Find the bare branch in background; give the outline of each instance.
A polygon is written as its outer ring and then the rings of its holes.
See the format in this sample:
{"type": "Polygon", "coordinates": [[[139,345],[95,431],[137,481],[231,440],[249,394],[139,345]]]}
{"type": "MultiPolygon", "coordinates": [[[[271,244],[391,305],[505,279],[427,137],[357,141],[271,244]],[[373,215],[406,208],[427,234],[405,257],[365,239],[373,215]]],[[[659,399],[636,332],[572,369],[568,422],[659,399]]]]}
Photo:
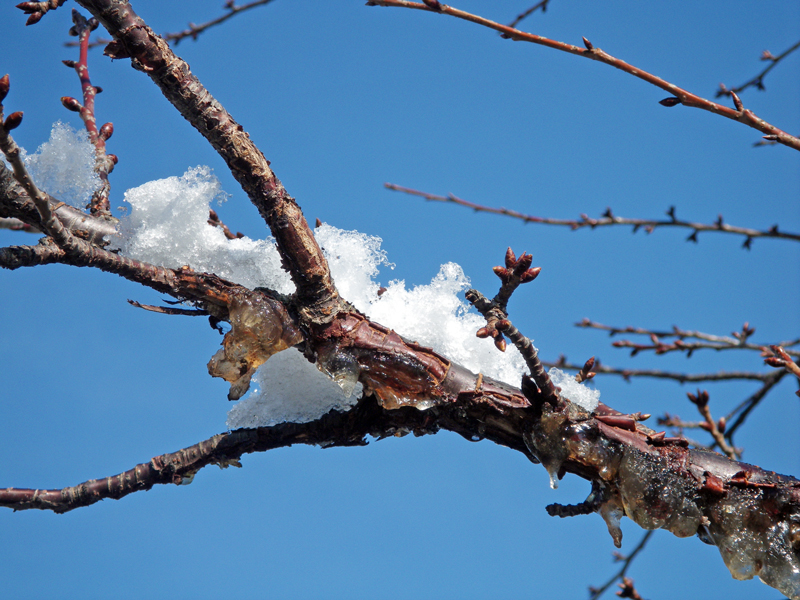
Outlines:
{"type": "Polygon", "coordinates": [[[197,40],[199,34],[211,27],[218,25],[241,13],[256,7],[268,4],[274,0],[256,0],[252,2],[241,5],[236,5],[235,0],[226,0],[224,8],[227,12],[219,17],[199,25],[193,23],[189,23],[188,28],[182,31],[173,33],[167,33],[162,35],[163,39],[169,42],[175,42],[176,47],[183,39],[189,37],[193,40],[197,40]]]}
{"type": "MultiPolygon", "coordinates": [[[[656,369],[635,369],[610,367],[597,360],[592,369],[598,374],[617,375],[628,381],[632,378],[648,378],[673,380],[682,383],[695,383],[717,381],[748,380],[755,381],[768,381],[773,374],[768,372],[763,373],[744,371],[720,371],[712,373],[693,373],[665,371],[656,369]]],[[[555,367],[560,369],[580,371],[583,367],[578,363],[571,363],[562,355],[557,361],[542,361],[546,367],[555,367]]]]}
{"type": "Polygon", "coordinates": [[[521,220],[526,223],[538,223],[547,225],[566,226],[573,230],[588,228],[593,229],[599,227],[625,225],[632,226],[634,234],[641,228],[647,233],[652,233],[657,227],[672,227],[693,229],[686,241],[698,242],[697,236],[698,232],[718,232],[746,236],[742,247],[749,249],[754,238],[774,238],[795,241],[800,241],[800,234],[780,231],[777,224],[764,231],[730,225],[724,222],[721,216],[712,225],[682,220],[676,217],[674,205],[666,213],[669,218],[660,220],[627,218],[615,216],[609,207],[600,218],[591,218],[585,214],[580,215],[580,219],[559,219],[533,216],[504,208],[489,207],[467,201],[451,194],[446,196],[432,194],[390,183],[384,183],[387,189],[421,197],[427,200],[455,204],[475,211],[506,216],[521,220]]]}
{"type": "MultiPolygon", "coordinates": [[[[765,358],[764,363],[776,368],[783,368],[785,372],[794,374],[800,380],[800,367],[792,357],[800,355],[800,353],[785,350],[784,346],[788,346],[793,344],[780,344],[776,345],[771,345],[769,349],[764,348],[762,354],[765,358]]],[[[800,397],[800,389],[796,394],[800,397]]]]}
{"type": "Polygon", "coordinates": [[[530,8],[524,11],[518,15],[513,21],[508,24],[508,27],[514,28],[523,20],[538,10],[544,13],[546,10],[550,1],[551,0],[542,0],[530,8]]]}
{"type": "Polygon", "coordinates": [[[412,2],[405,0],[369,0],[367,6],[376,6],[415,9],[449,15],[500,32],[504,38],[537,44],[607,64],[668,92],[671,96],[660,101],[663,106],[672,107],[679,104],[707,111],[747,125],[764,133],[766,139],[780,143],[796,150],[800,150],[800,139],[770,124],[744,107],[736,95],[732,94],[735,107],[732,109],[696,95],[650,73],[614,57],[596,47],[587,39],[583,37],[583,47],[572,45],[522,31],[458,9],[437,2],[438,8],[434,9],[427,4],[412,2]]]}
{"type": "Polygon", "coordinates": [[[624,578],[632,562],[636,557],[645,547],[651,536],[655,531],[651,530],[645,533],[640,541],[637,545],[627,556],[623,556],[618,553],[614,553],[617,560],[623,563],[621,569],[604,584],[600,588],[589,587],[590,596],[590,600],[597,600],[616,582],[624,578]]]}
{"type": "MultiPolygon", "coordinates": [[[[631,357],[642,351],[652,350],[657,354],[664,354],[675,351],[686,352],[689,357],[698,349],[707,349],[719,351],[728,350],[747,350],[763,352],[767,345],[748,343],[747,339],[756,331],[748,323],[744,324],[741,331],[733,332],[732,337],[712,335],[696,331],[683,330],[675,325],[671,331],[660,331],[631,327],[613,327],[594,322],[587,318],[576,324],[577,327],[608,331],[610,336],[626,333],[646,336],[650,338],[651,344],[641,344],[632,342],[628,340],[619,340],[612,343],[613,347],[624,348],[632,348],[631,357]],[[674,342],[668,343],[662,342],[662,338],[676,338],[674,342]],[[686,342],[686,338],[702,340],[698,342],[686,342]]],[[[800,337],[798,339],[780,342],[780,346],[787,348],[800,345],[800,337]]],[[[800,356],[800,350],[789,350],[788,354],[795,356],[800,356]]]]}
{"type": "MultiPolygon", "coordinates": [[[[234,0],[227,0],[223,7],[227,12],[219,17],[198,25],[190,22],[187,28],[179,32],[165,33],[160,36],[168,42],[173,42],[177,46],[184,38],[190,38],[196,42],[200,34],[210,28],[223,23],[235,16],[251,9],[271,3],[274,0],[257,0],[241,5],[236,5],[234,0]]],[[[89,43],[87,47],[91,48],[99,46],[104,46],[112,42],[112,39],[104,38],[100,37],[89,43]]],[[[69,47],[78,45],[78,43],[72,42],[64,44],[69,47]]]]}
{"type": "Polygon", "coordinates": [[[718,92],[717,90],[715,97],[731,96],[734,94],[738,94],[750,87],[755,87],[756,89],[764,91],[766,89],[763,83],[764,77],[776,66],[784,59],[800,47],[800,40],[782,53],[777,56],[772,55],[768,50],[763,51],[761,58],[762,61],[770,61],[770,64],[758,74],[746,82],[738,86],[729,88],[720,82],[718,92]]]}

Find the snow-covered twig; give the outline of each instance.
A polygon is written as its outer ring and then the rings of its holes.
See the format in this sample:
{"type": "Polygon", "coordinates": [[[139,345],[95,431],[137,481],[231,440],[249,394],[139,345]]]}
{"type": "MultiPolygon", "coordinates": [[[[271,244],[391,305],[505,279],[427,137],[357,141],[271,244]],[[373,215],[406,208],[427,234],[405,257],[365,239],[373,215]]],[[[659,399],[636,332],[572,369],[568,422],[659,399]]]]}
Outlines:
{"type": "Polygon", "coordinates": [[[772,238],[796,241],[800,241],[800,234],[780,231],[776,224],[767,230],[761,230],[730,225],[724,222],[721,215],[713,225],[677,219],[674,206],[666,212],[668,219],[644,219],[615,216],[609,207],[600,218],[592,218],[585,214],[580,215],[580,219],[564,219],[541,217],[526,214],[510,209],[485,206],[468,201],[451,194],[446,196],[437,195],[389,183],[384,183],[387,189],[421,197],[429,201],[450,203],[469,208],[475,211],[506,216],[526,222],[568,227],[572,230],[612,226],[632,226],[634,233],[640,229],[650,234],[657,228],[672,227],[692,229],[692,233],[687,237],[687,241],[698,242],[698,232],[717,232],[745,236],[743,247],[749,249],[754,238],[772,238]]]}
{"type": "Polygon", "coordinates": [[[25,190],[39,213],[42,229],[55,240],[57,244],[67,252],[74,252],[78,242],[55,215],[47,197],[36,185],[27,169],[21,156],[21,150],[11,136],[9,132],[19,126],[22,121],[23,112],[15,112],[4,118],[4,108],[2,104],[10,89],[9,75],[5,74],[0,80],[0,149],[12,168],[14,177],[25,190]]]}
{"type": "Polygon", "coordinates": [[[283,262],[297,288],[298,309],[302,320],[312,324],[328,323],[344,306],[331,277],[327,262],[299,207],[272,170],[269,162],[244,130],[191,72],[188,65],[172,51],[164,40],[154,33],[125,0],[77,0],[81,5],[92,13],[115,38],[105,49],[106,54],[115,59],[130,58],[134,67],[145,72],[180,113],[214,147],[270,228],[283,262]]]}

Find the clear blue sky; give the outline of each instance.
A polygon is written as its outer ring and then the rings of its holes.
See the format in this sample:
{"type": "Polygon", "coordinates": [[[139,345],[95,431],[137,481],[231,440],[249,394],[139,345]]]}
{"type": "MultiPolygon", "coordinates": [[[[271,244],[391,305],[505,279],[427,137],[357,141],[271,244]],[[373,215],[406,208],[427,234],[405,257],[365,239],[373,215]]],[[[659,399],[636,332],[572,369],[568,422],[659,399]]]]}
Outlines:
{"type": "MultiPolygon", "coordinates": [[[[396,269],[381,276],[426,284],[444,261],[459,262],[476,287],[493,294],[497,281],[491,271],[508,247],[531,252],[543,275],[511,301],[512,317],[549,359],[599,357],[608,365],[695,371],[762,369],[758,355],[731,353],[631,358],[601,333],[573,328],[583,316],[614,325],[688,328],[726,335],[748,321],[756,327],[755,342],[772,343],[799,335],[800,251],[797,244],[757,239],[749,252],[732,236],[704,234],[697,245],[683,242],[688,232],[659,230],[649,236],[626,229],[569,232],[425,202],[383,190],[385,181],[545,216],[599,215],[608,205],[625,217],[660,217],[671,204],[685,218],[711,223],[720,212],[731,224],[800,231],[800,155],[783,147],[752,148],[760,133],[709,113],[657,105],[667,94],[606,66],[528,44],[512,43],[472,24],[421,12],[365,7],[362,0],[327,2],[280,0],[176,47],[207,87],[249,132],[308,218],[380,236],[396,269]]],[[[588,492],[589,484],[570,475],[552,492],[545,471],[508,449],[443,433],[432,437],[392,439],[354,449],[291,448],[243,458],[244,469],[204,469],[189,487],[165,486],[63,515],[0,510],[0,582],[7,597],[209,598],[221,595],[278,598],[581,598],[613,573],[611,540],[599,515],[557,521],[545,515],[545,504],[579,502],[588,492]]],[[[188,446],[225,429],[227,385],[207,375],[206,364],[220,340],[204,321],[152,314],[129,307],[126,298],[158,304],[157,293],[91,269],[50,266],[0,273],[2,399],[0,410],[0,487],[61,487],[123,471],[156,455],[188,446]]],[[[595,46],[703,96],[712,97],[719,81],[736,86],[761,70],[760,51],[780,52],[797,40],[800,9],[797,3],[606,3],[553,0],[546,14],[537,13],[523,24],[530,31],[575,44],[585,35],[595,46]]],[[[213,151],[128,61],[110,61],[94,50],[90,66],[93,82],[105,90],[97,99],[98,121],[115,123],[108,150],[121,157],[112,180],[112,207],[120,206],[126,189],[203,164],[213,167],[231,198],[218,212],[227,225],[257,239],[266,235],[264,224],[213,151]]],[[[26,112],[15,138],[30,151],[46,140],[54,120],[81,123],[60,105],[59,96],[81,94],[74,72],[59,63],[77,54],[64,46],[72,1],[29,28],[10,2],[0,5],[0,70],[12,77],[6,110],[26,112]]],[[[629,571],[645,598],[779,598],[778,593],[759,582],[733,582],[714,547],[661,532],[629,571]]],[[[753,416],[736,441],[745,448],[745,461],[800,476],[798,387],[787,379],[753,416]]],[[[618,409],[696,417],[679,383],[599,379],[602,400],[618,409]]],[[[765,92],[746,91],[744,105],[789,132],[800,132],[800,54],[769,74],[765,92]]],[[[174,31],[219,15],[222,2],[148,1],[133,6],[157,32],[174,31]]],[[[455,5],[506,23],[533,1],[471,1],[455,5]]],[[[712,412],[722,415],[755,390],[754,384],[709,385],[712,412]]],[[[631,551],[643,532],[625,520],[622,552],[631,551]]],[[[0,231],[1,244],[34,243],[35,237],[0,231]]]]}

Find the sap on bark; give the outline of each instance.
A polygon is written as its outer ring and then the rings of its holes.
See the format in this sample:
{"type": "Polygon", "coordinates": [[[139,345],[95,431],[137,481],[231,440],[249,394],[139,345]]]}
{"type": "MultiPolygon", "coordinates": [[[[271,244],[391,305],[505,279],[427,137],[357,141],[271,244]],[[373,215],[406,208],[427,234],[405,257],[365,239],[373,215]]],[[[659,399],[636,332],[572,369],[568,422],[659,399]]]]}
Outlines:
{"type": "Polygon", "coordinates": [[[211,358],[208,364],[209,373],[215,377],[221,377],[232,384],[228,396],[229,400],[237,400],[249,389],[251,377],[259,366],[271,356],[304,340],[302,335],[280,303],[258,292],[232,292],[228,304],[229,321],[232,329],[224,336],[221,349],[211,358]]]}
{"type": "Polygon", "coordinates": [[[615,457],[615,453],[608,440],[598,435],[597,430],[589,422],[590,414],[576,403],[567,401],[554,408],[548,403],[542,404],[540,416],[530,430],[524,433],[523,439],[530,452],[542,463],[550,477],[551,488],[556,489],[560,469],[567,460],[577,462],[589,467],[598,474],[603,481],[611,481],[616,475],[616,466],[618,461],[615,457]]]}
{"type": "Polygon", "coordinates": [[[346,397],[350,397],[353,393],[358,382],[361,369],[355,354],[351,351],[346,349],[342,349],[331,343],[330,345],[320,348],[317,353],[317,365],[318,369],[336,383],[342,390],[346,397]]]}
{"type": "Polygon", "coordinates": [[[345,388],[355,384],[354,376],[364,385],[367,390],[375,395],[383,408],[392,410],[411,405],[420,410],[425,410],[447,399],[447,394],[442,387],[451,365],[449,361],[429,348],[404,339],[394,331],[379,324],[370,321],[360,314],[352,312],[342,314],[326,333],[330,338],[323,347],[317,347],[317,361],[320,369],[345,388]]]}

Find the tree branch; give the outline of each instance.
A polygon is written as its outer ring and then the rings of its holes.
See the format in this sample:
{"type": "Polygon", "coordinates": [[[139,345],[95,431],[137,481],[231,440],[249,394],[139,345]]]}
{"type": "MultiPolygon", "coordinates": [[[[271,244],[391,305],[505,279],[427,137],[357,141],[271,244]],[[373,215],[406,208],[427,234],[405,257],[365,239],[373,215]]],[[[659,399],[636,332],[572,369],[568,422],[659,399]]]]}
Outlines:
{"type": "Polygon", "coordinates": [[[617,581],[624,578],[632,562],[636,557],[644,548],[654,531],[650,530],[645,533],[637,546],[625,557],[621,559],[623,563],[621,569],[602,586],[599,588],[590,587],[590,600],[597,600],[617,581]]]}
{"type": "Polygon", "coordinates": [[[70,60],[63,61],[65,65],[75,69],[81,84],[83,103],[71,97],[62,97],[61,101],[64,107],[71,111],[78,113],[84,123],[89,139],[95,150],[95,170],[101,182],[99,189],[94,192],[89,203],[90,213],[103,219],[112,220],[109,205],[110,186],[108,178],[117,162],[117,156],[106,153],[106,142],[113,133],[113,123],[106,123],[98,129],[95,114],[95,96],[103,90],[91,84],[88,67],[89,35],[100,25],[95,18],[87,20],[73,8],[72,17],[74,25],[70,30],[70,34],[79,37],[79,58],[78,62],[70,60]]]}
{"type": "Polygon", "coordinates": [[[541,10],[542,13],[546,12],[547,7],[550,1],[551,0],[542,0],[535,4],[530,8],[517,15],[517,16],[513,21],[508,24],[508,27],[514,28],[523,20],[538,10],[541,10]]]}
{"type": "Polygon", "coordinates": [[[604,63],[649,83],[672,94],[672,97],[662,100],[661,104],[668,107],[679,104],[704,110],[742,123],[767,135],[769,139],[800,151],[800,138],[793,136],[761,119],[748,109],[744,109],[739,99],[734,95],[735,109],[726,107],[701,97],[612,56],[593,45],[584,37],[584,47],[575,46],[519,30],[461,10],[437,2],[419,3],[403,0],[369,0],[366,5],[375,6],[405,8],[444,14],[474,23],[501,33],[504,38],[532,43],[604,63]]]}
{"type": "Polygon", "coordinates": [[[198,36],[206,30],[212,27],[220,24],[228,20],[238,14],[259,6],[262,6],[270,3],[274,0],[256,0],[246,4],[240,5],[236,5],[234,0],[227,0],[224,7],[228,12],[219,17],[199,25],[190,22],[188,28],[182,31],[173,33],[167,33],[162,36],[167,42],[174,42],[176,46],[184,39],[190,36],[192,40],[197,40],[198,36]]]}
{"type": "Polygon", "coordinates": [[[532,216],[509,209],[489,207],[464,200],[454,195],[440,196],[389,183],[384,183],[387,189],[421,197],[427,200],[455,204],[480,212],[502,215],[521,220],[526,223],[538,223],[547,225],[566,226],[573,230],[622,225],[632,226],[635,234],[640,228],[651,234],[658,227],[671,227],[686,228],[694,230],[687,240],[697,242],[697,233],[702,232],[719,232],[745,236],[743,247],[749,249],[754,238],[773,238],[800,241],[800,234],[779,231],[777,224],[764,231],[725,224],[720,216],[714,224],[707,224],[682,220],[675,217],[675,207],[670,207],[666,214],[671,218],[657,220],[628,218],[615,216],[608,207],[601,218],[591,218],[584,214],[578,219],[560,219],[532,216]]]}
{"type": "Polygon", "coordinates": [[[740,93],[750,87],[755,87],[759,90],[766,90],[763,81],[764,77],[778,64],[789,55],[800,47],[800,40],[793,45],[778,56],[773,56],[770,52],[765,50],[762,55],[760,60],[771,61],[769,65],[758,74],[746,82],[736,87],[728,88],[721,83],[715,97],[729,96],[740,93]]]}
{"type": "Polygon", "coordinates": [[[116,59],[129,58],[133,67],[147,74],[188,122],[203,135],[220,155],[270,228],[283,262],[297,288],[298,309],[302,320],[312,324],[329,323],[335,314],[344,308],[331,278],[327,263],[299,207],[269,167],[269,163],[244,130],[190,71],[188,64],[174,54],[166,42],[151,30],[125,0],[77,0],[103,24],[115,40],[106,47],[105,54],[116,59]]]}

